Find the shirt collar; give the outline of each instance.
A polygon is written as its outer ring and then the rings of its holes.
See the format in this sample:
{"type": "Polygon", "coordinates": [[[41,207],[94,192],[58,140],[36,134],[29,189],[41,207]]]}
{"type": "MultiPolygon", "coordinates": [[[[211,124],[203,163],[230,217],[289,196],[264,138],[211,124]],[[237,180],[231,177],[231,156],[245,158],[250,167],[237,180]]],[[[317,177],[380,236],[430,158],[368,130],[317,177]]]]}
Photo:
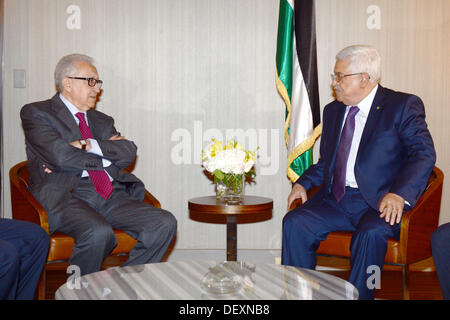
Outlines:
{"type": "Polygon", "coordinates": [[[379,85],[377,84],[372,90],[357,106],[358,106],[360,110],[359,114],[360,113],[366,117],[367,117],[369,113],[379,85]]]}
{"type": "Polygon", "coordinates": [[[77,122],[77,124],[79,120],[76,116],[76,113],[83,113],[85,116],[86,122],[87,120],[87,116],[86,112],[82,111],[81,111],[76,107],[66,98],[60,93],[59,96],[62,101],[69,110],[77,122]]]}

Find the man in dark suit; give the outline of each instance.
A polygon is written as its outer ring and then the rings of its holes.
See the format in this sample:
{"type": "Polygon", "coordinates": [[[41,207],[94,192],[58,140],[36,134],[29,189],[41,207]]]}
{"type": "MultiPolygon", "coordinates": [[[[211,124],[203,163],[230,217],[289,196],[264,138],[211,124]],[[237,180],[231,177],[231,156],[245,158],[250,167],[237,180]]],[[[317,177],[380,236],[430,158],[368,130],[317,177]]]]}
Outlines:
{"type": "Polygon", "coordinates": [[[425,121],[424,105],[418,96],[393,91],[379,85],[381,70],[379,53],[371,46],[349,46],[337,54],[332,82],[336,100],[326,106],[323,113],[323,129],[320,146],[320,160],[312,166],[296,181],[288,198],[288,206],[296,199],[302,198],[304,205],[286,214],[283,220],[282,264],[315,269],[317,248],[331,231],[353,231],[351,246],[351,272],[349,281],[357,287],[361,299],[373,299],[374,287],[370,280],[375,266],[382,270],[389,237],[399,237],[401,216],[405,210],[413,207],[425,188],[436,159],[433,142],[425,121]],[[307,190],[318,185],[324,185],[311,199],[307,199],[307,190]]]}
{"type": "Polygon", "coordinates": [[[83,55],[74,54],[63,57],[55,67],[55,82],[59,92],[51,99],[26,105],[21,110],[21,117],[26,139],[26,148],[30,178],[30,191],[46,210],[48,214],[50,232],[57,230],[73,237],[75,241],[70,263],[79,266],[82,275],[100,270],[103,261],[117,244],[113,228],[122,229],[138,241],[123,266],[160,261],[176,233],[176,220],[170,212],[143,203],[145,192],[144,184],[135,176],[121,171],[134,161],[137,148],[134,143],[122,136],[117,132],[112,118],[94,109],[102,83],[90,57],[83,55]]]}
{"type": "Polygon", "coordinates": [[[0,218],[0,300],[32,300],[41,272],[46,260],[49,246],[49,238],[46,232],[38,225],[33,223],[17,220],[0,218]]]}
{"type": "Polygon", "coordinates": [[[441,289],[443,296],[444,300],[450,300],[450,223],[446,223],[438,227],[432,235],[431,240],[433,258],[441,289]]]}

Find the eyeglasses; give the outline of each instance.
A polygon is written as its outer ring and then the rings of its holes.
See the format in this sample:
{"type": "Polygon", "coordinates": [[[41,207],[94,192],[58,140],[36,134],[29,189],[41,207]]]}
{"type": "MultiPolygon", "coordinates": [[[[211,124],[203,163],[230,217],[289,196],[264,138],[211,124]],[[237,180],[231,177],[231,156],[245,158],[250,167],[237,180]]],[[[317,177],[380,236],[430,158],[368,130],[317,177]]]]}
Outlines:
{"type": "Polygon", "coordinates": [[[94,78],[76,77],[69,77],[67,78],[81,80],[85,80],[87,81],[89,86],[92,87],[93,87],[98,84],[98,88],[101,89],[103,82],[102,80],[98,80],[94,78]]]}
{"type": "MultiPolygon", "coordinates": [[[[344,79],[346,77],[357,75],[363,74],[366,72],[358,72],[360,73],[346,74],[345,75],[340,73],[336,74],[330,74],[332,81],[334,80],[338,83],[344,79]]],[[[369,77],[370,79],[370,76],[369,77]]]]}

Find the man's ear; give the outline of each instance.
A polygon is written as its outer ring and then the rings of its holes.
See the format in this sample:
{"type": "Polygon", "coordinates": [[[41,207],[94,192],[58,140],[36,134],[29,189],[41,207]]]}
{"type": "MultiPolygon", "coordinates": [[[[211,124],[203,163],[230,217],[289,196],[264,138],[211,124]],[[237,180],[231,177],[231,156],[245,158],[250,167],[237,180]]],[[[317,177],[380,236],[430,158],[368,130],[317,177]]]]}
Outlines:
{"type": "Polygon", "coordinates": [[[67,92],[71,92],[71,82],[69,78],[65,77],[62,79],[62,83],[63,93],[64,91],[67,92]]]}
{"type": "Polygon", "coordinates": [[[363,88],[367,87],[368,83],[369,85],[370,79],[370,78],[369,74],[365,73],[363,73],[361,77],[360,84],[361,87],[363,88]]]}

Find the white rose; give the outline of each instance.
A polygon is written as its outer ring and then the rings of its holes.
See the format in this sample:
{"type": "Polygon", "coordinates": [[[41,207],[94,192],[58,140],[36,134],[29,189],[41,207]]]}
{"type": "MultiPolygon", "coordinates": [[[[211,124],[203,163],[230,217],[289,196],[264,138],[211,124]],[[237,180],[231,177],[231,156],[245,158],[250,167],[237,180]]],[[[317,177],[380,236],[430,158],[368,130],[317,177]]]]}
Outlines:
{"type": "Polygon", "coordinates": [[[205,167],[207,171],[212,173],[213,172],[216,170],[216,164],[214,160],[213,159],[204,163],[204,167],[205,167]]]}

